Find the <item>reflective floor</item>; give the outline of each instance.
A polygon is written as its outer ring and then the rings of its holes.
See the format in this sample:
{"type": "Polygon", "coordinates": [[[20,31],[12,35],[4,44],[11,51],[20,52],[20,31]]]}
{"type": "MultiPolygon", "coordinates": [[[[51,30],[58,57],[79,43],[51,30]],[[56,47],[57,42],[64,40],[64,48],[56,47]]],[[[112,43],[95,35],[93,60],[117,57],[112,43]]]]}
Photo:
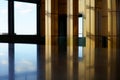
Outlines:
{"type": "MultiPolygon", "coordinates": [[[[91,41],[90,43],[86,41],[86,45],[84,47],[75,45],[71,45],[67,46],[63,45],[47,45],[27,44],[17,44],[19,43],[12,44],[4,43],[0,43],[0,80],[120,80],[120,61],[119,63],[120,57],[120,49],[118,48],[112,48],[108,46],[105,48],[95,47],[94,45],[95,43],[91,41]]],[[[110,43],[107,44],[110,45],[110,43]]]]}

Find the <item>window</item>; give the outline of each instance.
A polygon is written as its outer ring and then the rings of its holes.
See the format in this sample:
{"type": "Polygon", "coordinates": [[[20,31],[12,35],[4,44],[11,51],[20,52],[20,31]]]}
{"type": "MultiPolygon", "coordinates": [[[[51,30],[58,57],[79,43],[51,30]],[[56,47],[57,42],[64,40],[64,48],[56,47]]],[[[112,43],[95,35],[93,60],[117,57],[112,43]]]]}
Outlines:
{"type": "Polygon", "coordinates": [[[0,39],[1,37],[0,41],[3,42],[23,42],[30,43],[37,42],[39,39],[41,42],[41,38],[38,38],[37,34],[38,35],[40,36],[40,3],[36,3],[40,1],[33,0],[27,1],[29,0],[0,0],[0,39]],[[3,36],[6,35],[8,36],[3,36]],[[12,37],[12,41],[11,39],[12,37]],[[21,39],[18,39],[19,38],[21,39]]]}
{"type": "Polygon", "coordinates": [[[0,35],[8,34],[8,1],[6,0],[0,0],[0,35]]]}
{"type": "Polygon", "coordinates": [[[83,58],[83,48],[85,40],[85,38],[83,36],[83,16],[80,14],[78,18],[78,46],[79,44],[78,49],[78,58],[81,59],[83,58]]]}
{"type": "Polygon", "coordinates": [[[78,37],[83,37],[83,18],[84,17],[80,16],[78,18],[78,37]]]}
{"type": "Polygon", "coordinates": [[[15,9],[14,14],[15,14],[14,18],[15,16],[15,34],[18,35],[36,35],[37,33],[37,21],[36,16],[37,12],[36,14],[37,10],[36,8],[37,8],[36,4],[31,3],[27,3],[23,2],[14,1],[14,5],[15,9]]]}

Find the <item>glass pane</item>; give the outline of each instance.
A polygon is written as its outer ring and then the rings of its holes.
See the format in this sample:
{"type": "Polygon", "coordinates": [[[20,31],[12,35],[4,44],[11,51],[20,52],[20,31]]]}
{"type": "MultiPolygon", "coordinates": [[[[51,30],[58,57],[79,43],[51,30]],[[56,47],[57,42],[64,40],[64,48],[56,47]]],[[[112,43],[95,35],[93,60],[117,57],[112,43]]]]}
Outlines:
{"type": "Polygon", "coordinates": [[[79,25],[78,30],[78,37],[82,37],[83,33],[83,17],[79,17],[78,22],[78,27],[79,25]]]}
{"type": "Polygon", "coordinates": [[[37,76],[37,46],[36,45],[28,44],[15,44],[15,77],[16,75],[15,80],[36,80],[37,76]]]}
{"type": "MultiPolygon", "coordinates": [[[[78,17],[78,37],[83,37],[83,17],[78,17]]],[[[83,57],[83,47],[82,46],[78,46],[78,55],[79,59],[82,59],[83,57]]],[[[78,41],[79,39],[78,43],[79,45],[83,45],[83,38],[79,38],[78,41]]]]}
{"type": "Polygon", "coordinates": [[[8,1],[6,0],[0,0],[0,35],[4,34],[8,34],[8,1]]]}
{"type": "Polygon", "coordinates": [[[8,44],[6,43],[0,43],[0,80],[8,80],[8,44]]]}
{"type": "Polygon", "coordinates": [[[20,35],[36,35],[36,30],[37,32],[36,27],[36,22],[37,24],[36,19],[36,4],[31,3],[19,2],[16,1],[14,2],[15,6],[15,34],[20,35]]]}

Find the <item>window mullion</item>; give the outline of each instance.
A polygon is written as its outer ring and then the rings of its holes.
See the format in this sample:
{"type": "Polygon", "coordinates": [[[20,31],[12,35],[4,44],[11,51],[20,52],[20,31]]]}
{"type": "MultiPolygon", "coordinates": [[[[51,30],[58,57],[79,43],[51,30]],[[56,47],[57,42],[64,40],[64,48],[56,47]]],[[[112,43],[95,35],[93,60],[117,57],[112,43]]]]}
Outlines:
{"type": "Polygon", "coordinates": [[[8,34],[10,35],[14,35],[14,1],[12,0],[8,0],[8,34]]]}

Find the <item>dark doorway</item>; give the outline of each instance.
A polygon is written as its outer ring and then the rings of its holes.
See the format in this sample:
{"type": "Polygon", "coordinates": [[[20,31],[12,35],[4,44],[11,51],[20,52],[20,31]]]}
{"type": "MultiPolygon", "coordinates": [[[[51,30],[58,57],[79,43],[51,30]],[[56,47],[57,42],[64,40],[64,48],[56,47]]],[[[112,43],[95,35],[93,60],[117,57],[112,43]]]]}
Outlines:
{"type": "Polygon", "coordinates": [[[67,16],[65,15],[59,15],[58,18],[58,39],[59,51],[61,55],[66,55],[64,53],[66,52],[66,48],[67,42],[66,37],[67,39],[67,16]]]}

